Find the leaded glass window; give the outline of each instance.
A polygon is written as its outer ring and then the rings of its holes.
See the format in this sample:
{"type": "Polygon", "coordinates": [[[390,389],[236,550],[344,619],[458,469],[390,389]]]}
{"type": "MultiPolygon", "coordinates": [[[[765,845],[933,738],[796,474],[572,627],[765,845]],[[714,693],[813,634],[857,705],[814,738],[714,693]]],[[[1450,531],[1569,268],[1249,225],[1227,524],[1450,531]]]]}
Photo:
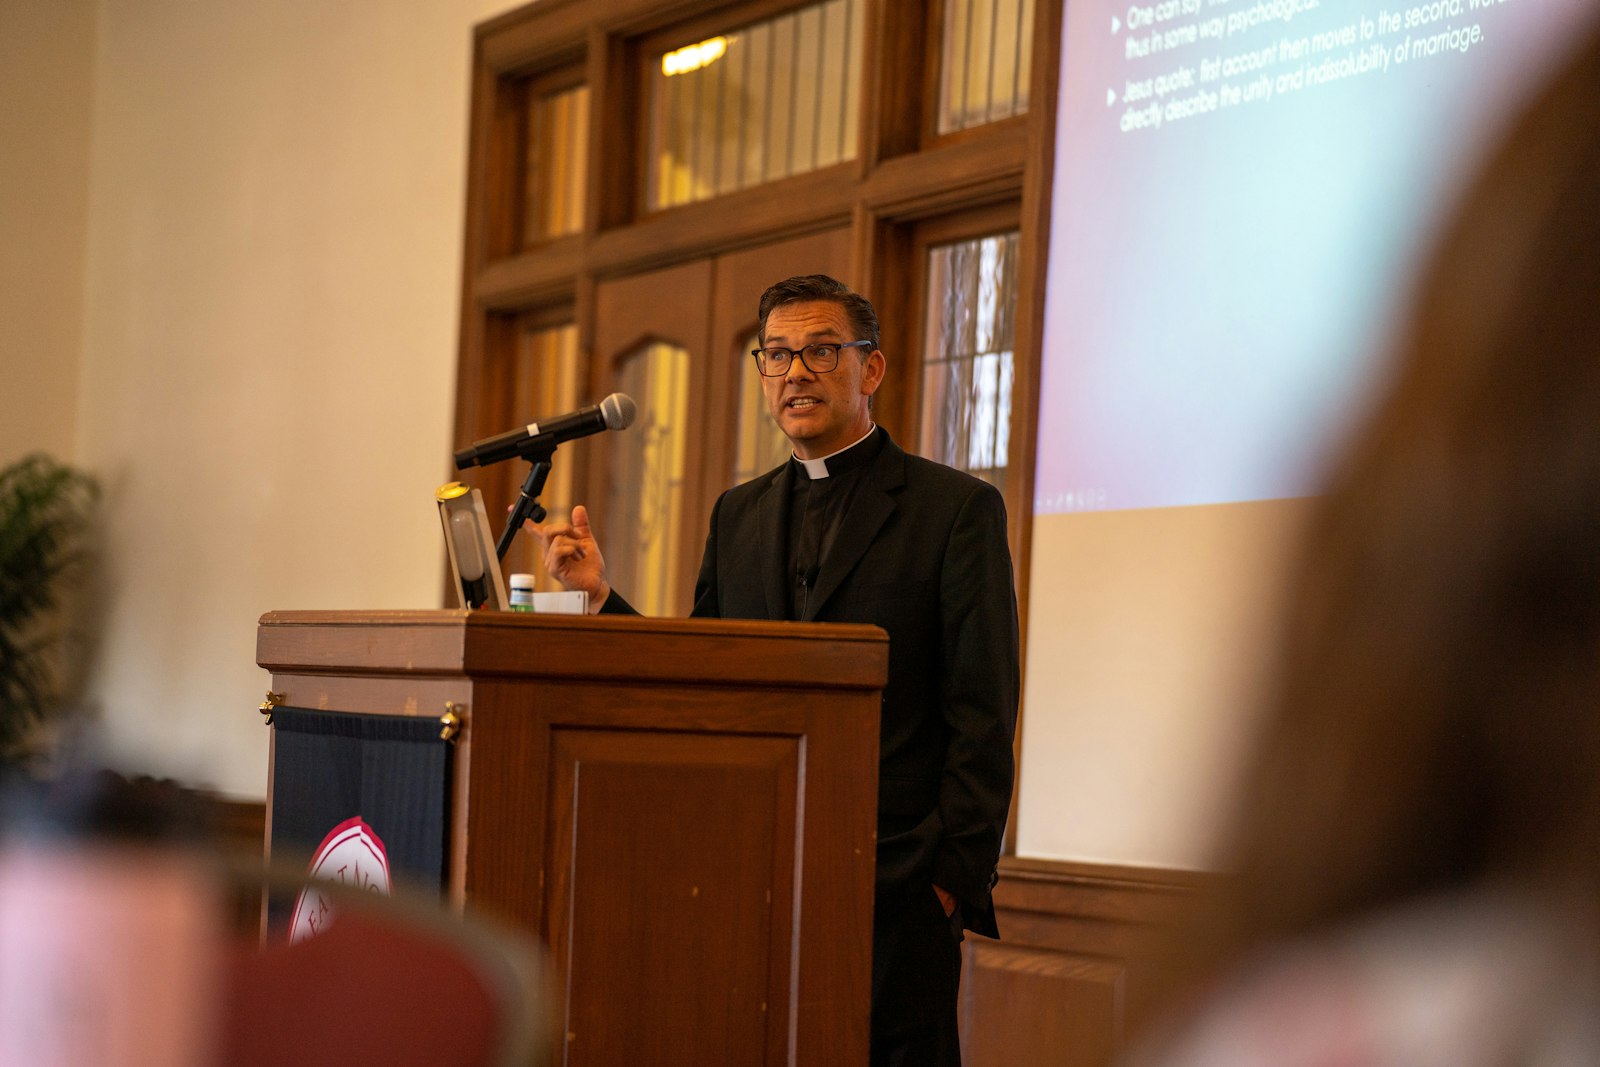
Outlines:
{"type": "Polygon", "coordinates": [[[527,177],[524,242],[530,245],[549,238],[576,233],[582,229],[587,156],[589,89],[582,85],[553,92],[535,94],[529,102],[527,117],[527,177]]]}
{"type": "Polygon", "coordinates": [[[1023,113],[1027,110],[1031,69],[1031,29],[1034,19],[1034,0],[945,0],[937,129],[940,134],[969,128],[1023,113]]]}
{"type": "Polygon", "coordinates": [[[1012,232],[935,246],[928,253],[920,447],[923,454],[976,475],[1005,490],[1011,427],[1017,288],[1018,232],[1012,232]]]}
{"type": "Polygon", "coordinates": [[[657,55],[649,73],[650,113],[647,206],[653,210],[692,202],[856,158],[860,82],[862,21],[866,0],[829,0],[687,45],[657,55]]]}

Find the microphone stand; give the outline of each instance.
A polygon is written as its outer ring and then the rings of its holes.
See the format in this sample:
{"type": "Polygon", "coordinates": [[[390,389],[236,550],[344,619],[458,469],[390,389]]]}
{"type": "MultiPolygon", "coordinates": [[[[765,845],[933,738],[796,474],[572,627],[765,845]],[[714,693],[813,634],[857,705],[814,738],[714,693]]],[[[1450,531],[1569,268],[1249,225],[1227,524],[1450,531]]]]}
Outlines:
{"type": "Polygon", "coordinates": [[[542,522],[548,512],[537,502],[552,468],[554,445],[541,445],[530,448],[519,456],[532,464],[496,546],[497,557],[503,560],[517,532],[526,520],[542,522]]]}

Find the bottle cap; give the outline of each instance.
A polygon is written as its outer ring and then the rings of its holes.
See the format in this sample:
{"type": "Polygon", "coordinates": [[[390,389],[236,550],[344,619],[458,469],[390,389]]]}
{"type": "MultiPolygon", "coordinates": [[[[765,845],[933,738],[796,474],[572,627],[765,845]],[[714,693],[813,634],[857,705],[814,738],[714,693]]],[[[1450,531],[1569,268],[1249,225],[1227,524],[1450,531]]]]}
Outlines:
{"type": "Polygon", "coordinates": [[[512,573],[508,579],[508,588],[513,589],[525,589],[532,590],[536,584],[536,575],[529,573],[512,573]]]}

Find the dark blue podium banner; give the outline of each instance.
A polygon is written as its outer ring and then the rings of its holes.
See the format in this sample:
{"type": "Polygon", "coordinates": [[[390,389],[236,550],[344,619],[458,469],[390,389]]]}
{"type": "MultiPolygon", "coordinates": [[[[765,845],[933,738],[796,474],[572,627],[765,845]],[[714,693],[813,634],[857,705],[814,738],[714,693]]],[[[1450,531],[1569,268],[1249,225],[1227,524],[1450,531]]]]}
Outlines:
{"type": "MultiPolygon", "coordinates": [[[[446,874],[450,744],[441,738],[440,720],[429,717],[352,714],[287,707],[273,708],[275,747],[272,793],[272,856],[275,863],[306,861],[309,876],[368,891],[388,893],[397,886],[410,891],[439,892],[446,874]]],[[[329,913],[325,899],[310,891],[301,893],[290,910],[274,906],[271,926],[295,940],[314,934],[329,913]]]]}

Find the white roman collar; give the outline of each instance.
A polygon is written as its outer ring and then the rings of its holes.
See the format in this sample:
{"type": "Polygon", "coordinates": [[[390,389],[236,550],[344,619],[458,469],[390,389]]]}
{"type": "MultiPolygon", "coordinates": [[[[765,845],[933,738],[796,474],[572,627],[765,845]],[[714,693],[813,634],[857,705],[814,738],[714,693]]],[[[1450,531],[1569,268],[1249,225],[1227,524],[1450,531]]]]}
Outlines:
{"type": "Polygon", "coordinates": [[[870,437],[877,427],[873,422],[863,437],[852,443],[824,457],[813,459],[807,459],[794,455],[795,459],[806,471],[810,479],[815,480],[831,477],[826,462],[859,445],[870,437]]]}

